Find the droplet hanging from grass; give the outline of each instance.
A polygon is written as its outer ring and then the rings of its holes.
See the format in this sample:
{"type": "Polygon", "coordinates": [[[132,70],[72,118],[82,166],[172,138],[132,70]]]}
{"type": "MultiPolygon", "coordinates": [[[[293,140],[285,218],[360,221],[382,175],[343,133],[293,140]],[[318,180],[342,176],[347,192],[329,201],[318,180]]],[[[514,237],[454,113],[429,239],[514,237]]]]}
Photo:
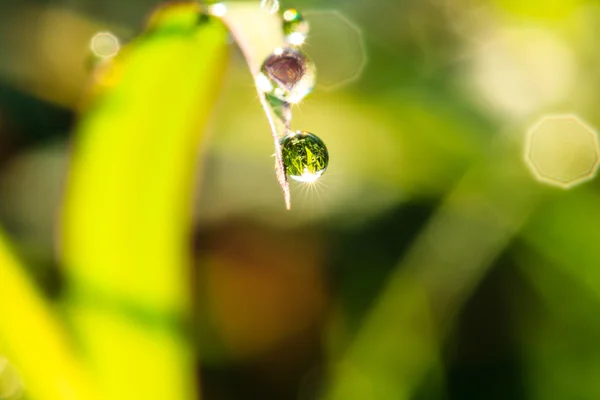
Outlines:
{"type": "Polygon", "coordinates": [[[293,9],[289,9],[284,11],[282,15],[283,21],[283,30],[286,42],[293,46],[301,46],[307,38],[310,29],[309,24],[297,10],[293,9]]]}
{"type": "Polygon", "coordinates": [[[297,50],[286,48],[287,49],[278,48],[265,60],[262,66],[260,74],[256,78],[256,84],[262,91],[288,103],[294,104],[299,102],[314,89],[316,74],[316,68],[312,61],[303,53],[297,50]]]}
{"type": "Polygon", "coordinates": [[[307,183],[314,182],[320,178],[327,168],[329,161],[329,156],[327,148],[322,140],[314,134],[304,131],[298,131],[287,135],[280,140],[282,151],[282,155],[287,175],[294,180],[307,183]]]}
{"type": "Polygon", "coordinates": [[[273,14],[279,11],[280,7],[280,5],[279,0],[261,0],[261,1],[260,5],[261,9],[265,10],[271,14],[273,14]]]}
{"type": "Polygon", "coordinates": [[[269,94],[265,94],[265,97],[274,114],[285,126],[288,131],[291,123],[292,115],[291,105],[290,104],[275,97],[269,94]]]}

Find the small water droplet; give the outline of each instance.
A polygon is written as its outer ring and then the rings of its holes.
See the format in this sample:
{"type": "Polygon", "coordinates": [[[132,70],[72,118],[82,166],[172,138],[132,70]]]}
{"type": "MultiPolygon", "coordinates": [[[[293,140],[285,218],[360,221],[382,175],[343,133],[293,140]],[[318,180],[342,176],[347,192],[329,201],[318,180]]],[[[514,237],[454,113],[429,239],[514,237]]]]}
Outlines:
{"type": "Polygon", "coordinates": [[[283,30],[286,42],[291,45],[295,46],[299,46],[303,44],[307,37],[310,29],[309,24],[297,10],[293,9],[288,9],[282,13],[283,23],[283,30]]]}
{"type": "Polygon", "coordinates": [[[315,181],[320,178],[327,168],[329,160],[328,151],[324,143],[320,138],[313,134],[305,131],[298,131],[287,135],[280,140],[283,161],[286,168],[286,174],[291,178],[297,181],[310,183],[315,181]]]}
{"type": "Polygon", "coordinates": [[[280,5],[279,0],[261,0],[261,1],[260,5],[261,9],[265,10],[271,14],[273,14],[279,11],[280,7],[280,5]]]}
{"type": "Polygon", "coordinates": [[[269,94],[266,94],[265,97],[271,108],[274,114],[278,117],[288,130],[292,119],[291,104],[281,100],[269,94]]]}
{"type": "Polygon", "coordinates": [[[314,64],[306,55],[299,51],[287,48],[283,49],[280,48],[275,50],[264,62],[261,69],[261,73],[257,76],[256,81],[257,86],[266,93],[271,95],[283,101],[294,104],[300,101],[313,90],[315,84],[316,74],[316,68],[314,64]]]}

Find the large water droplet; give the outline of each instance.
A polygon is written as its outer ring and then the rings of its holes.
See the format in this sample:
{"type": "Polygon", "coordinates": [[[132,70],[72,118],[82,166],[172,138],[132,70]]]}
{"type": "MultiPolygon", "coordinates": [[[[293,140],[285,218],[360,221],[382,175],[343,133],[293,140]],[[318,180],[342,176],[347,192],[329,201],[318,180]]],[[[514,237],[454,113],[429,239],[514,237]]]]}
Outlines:
{"type": "Polygon", "coordinates": [[[328,151],[323,141],[318,137],[311,133],[303,131],[298,131],[289,134],[281,139],[282,155],[284,164],[286,168],[286,174],[291,178],[300,182],[313,182],[320,178],[327,168],[329,160],[328,151]]]}
{"type": "Polygon", "coordinates": [[[312,61],[304,54],[298,50],[280,48],[275,50],[265,61],[262,66],[260,75],[256,77],[257,86],[263,91],[283,101],[294,104],[300,101],[313,90],[315,84],[316,72],[316,68],[312,61]]]}
{"type": "Polygon", "coordinates": [[[288,9],[282,13],[283,23],[283,30],[286,42],[291,45],[295,46],[299,46],[303,44],[307,37],[310,29],[309,24],[297,10],[293,9],[288,9]]]}
{"type": "Polygon", "coordinates": [[[280,5],[279,0],[261,0],[261,1],[260,5],[261,9],[265,10],[271,14],[273,14],[279,11],[280,7],[280,5]]]}

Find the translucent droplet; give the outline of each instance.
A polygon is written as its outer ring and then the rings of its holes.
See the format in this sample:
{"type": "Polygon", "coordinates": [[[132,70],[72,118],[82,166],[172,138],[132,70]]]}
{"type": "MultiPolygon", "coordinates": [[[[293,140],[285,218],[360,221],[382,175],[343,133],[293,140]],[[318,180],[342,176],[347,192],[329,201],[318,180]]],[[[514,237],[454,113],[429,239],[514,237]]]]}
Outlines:
{"type": "Polygon", "coordinates": [[[299,46],[303,44],[309,32],[309,24],[297,10],[293,9],[288,9],[282,13],[283,21],[283,30],[286,42],[291,45],[295,46],[299,46]]]}
{"type": "Polygon", "coordinates": [[[281,121],[285,125],[288,130],[289,128],[292,117],[291,104],[281,100],[269,94],[265,94],[266,98],[273,112],[281,121]]]}
{"type": "Polygon", "coordinates": [[[264,62],[261,69],[261,73],[257,76],[256,81],[257,86],[263,91],[283,101],[294,104],[300,101],[313,90],[315,84],[316,72],[316,68],[311,60],[304,54],[298,50],[278,48],[264,62]]]}
{"type": "Polygon", "coordinates": [[[329,160],[328,151],[323,141],[318,137],[311,133],[303,131],[298,131],[289,134],[281,139],[282,153],[283,161],[286,168],[286,174],[291,178],[300,182],[313,182],[320,178],[327,168],[329,160]]]}
{"type": "Polygon", "coordinates": [[[279,0],[261,0],[261,1],[260,5],[261,9],[265,10],[271,14],[273,14],[279,11],[280,7],[280,5],[279,0]]]}

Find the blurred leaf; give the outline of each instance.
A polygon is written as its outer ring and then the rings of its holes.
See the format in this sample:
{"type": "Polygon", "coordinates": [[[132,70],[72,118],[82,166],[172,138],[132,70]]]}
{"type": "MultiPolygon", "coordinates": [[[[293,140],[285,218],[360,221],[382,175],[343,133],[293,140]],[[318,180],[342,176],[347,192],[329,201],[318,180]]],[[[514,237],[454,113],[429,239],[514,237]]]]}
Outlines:
{"type": "Polygon", "coordinates": [[[594,378],[600,370],[600,348],[597,344],[600,333],[600,320],[591,317],[600,311],[600,302],[598,296],[580,281],[565,273],[553,262],[540,256],[538,252],[528,247],[518,255],[521,271],[538,298],[534,308],[528,299],[518,295],[514,296],[514,315],[519,317],[520,339],[529,394],[527,398],[534,399],[570,398],[593,399],[600,397],[600,386],[594,378]]]}
{"type": "MultiPolygon", "coordinates": [[[[4,243],[4,238],[0,236],[0,354],[7,356],[26,384],[27,391],[32,399],[45,400],[63,399],[68,400],[80,399],[94,399],[82,375],[80,367],[74,357],[64,334],[54,318],[51,311],[26,276],[24,270],[4,243]]],[[[3,391],[0,387],[0,399],[3,391]]]]}
{"type": "Polygon", "coordinates": [[[63,251],[71,283],[68,307],[82,345],[102,388],[104,399],[186,399],[195,397],[194,351],[189,348],[184,330],[190,310],[188,252],[192,183],[202,131],[213,105],[225,67],[227,48],[227,30],[220,22],[202,19],[198,3],[170,3],[155,13],[145,34],[122,52],[113,65],[102,77],[101,88],[97,89],[79,126],[63,221],[64,236],[63,251]]]}
{"type": "MultiPolygon", "coordinates": [[[[454,318],[495,259],[519,232],[538,200],[538,192],[518,160],[514,145],[508,138],[501,137],[494,141],[494,149],[483,159],[474,163],[461,180],[447,195],[443,203],[414,241],[386,282],[386,286],[368,314],[362,327],[343,357],[344,362],[357,368],[372,383],[374,399],[410,399],[427,374],[436,374],[441,368],[440,348],[454,324],[454,318]]],[[[327,398],[333,400],[349,398],[347,394],[353,390],[353,377],[341,371],[335,376],[327,398]]]]}
{"type": "Polygon", "coordinates": [[[558,194],[550,199],[539,208],[523,233],[525,240],[540,253],[552,261],[573,280],[586,287],[600,299],[600,271],[597,266],[600,259],[600,248],[595,245],[590,245],[590,240],[600,237],[600,211],[598,207],[598,195],[590,190],[580,189],[558,194]]]}

